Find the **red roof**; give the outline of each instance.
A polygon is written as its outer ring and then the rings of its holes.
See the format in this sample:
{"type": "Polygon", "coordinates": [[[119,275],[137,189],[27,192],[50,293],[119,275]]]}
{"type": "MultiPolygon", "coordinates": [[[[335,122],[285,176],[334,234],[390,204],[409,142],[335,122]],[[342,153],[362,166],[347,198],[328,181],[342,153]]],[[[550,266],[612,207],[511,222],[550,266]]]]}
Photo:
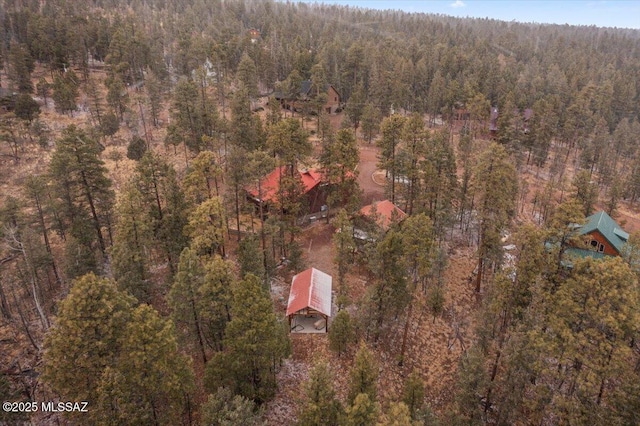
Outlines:
{"type": "Polygon", "coordinates": [[[327,316],[331,316],[331,301],[332,277],[325,273],[314,268],[310,268],[294,276],[292,282],[286,313],[287,317],[304,309],[311,308],[327,316]]]}
{"type": "MultiPolygon", "coordinates": [[[[262,196],[262,200],[267,201],[276,201],[278,192],[280,179],[283,173],[286,173],[287,166],[279,166],[264,178],[260,181],[262,196]]],[[[322,179],[322,174],[316,170],[310,169],[305,170],[297,170],[304,186],[304,193],[307,193],[321,183],[322,179]]],[[[258,186],[254,185],[250,187],[245,188],[250,195],[258,200],[259,195],[258,186]]]]}
{"type": "Polygon", "coordinates": [[[397,220],[401,220],[406,217],[406,213],[399,208],[389,200],[383,200],[361,208],[360,213],[366,216],[371,216],[375,212],[378,217],[378,223],[383,229],[387,229],[390,225],[393,219],[397,220]]]}

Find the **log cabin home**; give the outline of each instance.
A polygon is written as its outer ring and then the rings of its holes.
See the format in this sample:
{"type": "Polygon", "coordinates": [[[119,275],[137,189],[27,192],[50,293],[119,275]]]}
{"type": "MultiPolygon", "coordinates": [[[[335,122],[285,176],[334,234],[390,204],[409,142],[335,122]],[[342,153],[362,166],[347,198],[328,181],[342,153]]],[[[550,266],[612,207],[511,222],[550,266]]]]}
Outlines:
{"type": "Polygon", "coordinates": [[[583,257],[602,258],[606,256],[620,256],[623,252],[624,248],[627,243],[630,235],[605,212],[601,211],[586,218],[586,223],[578,228],[577,233],[582,238],[583,246],[578,245],[567,249],[566,254],[578,257],[583,257]]]}
{"type": "MultiPolygon", "coordinates": [[[[280,184],[282,177],[289,174],[290,170],[289,166],[279,166],[261,180],[255,184],[245,187],[247,198],[259,208],[261,203],[263,215],[277,208],[280,195],[280,184]]],[[[298,167],[294,176],[298,177],[301,181],[303,186],[303,214],[308,214],[317,213],[322,211],[327,202],[327,185],[324,181],[322,173],[314,169],[298,167]]]]}

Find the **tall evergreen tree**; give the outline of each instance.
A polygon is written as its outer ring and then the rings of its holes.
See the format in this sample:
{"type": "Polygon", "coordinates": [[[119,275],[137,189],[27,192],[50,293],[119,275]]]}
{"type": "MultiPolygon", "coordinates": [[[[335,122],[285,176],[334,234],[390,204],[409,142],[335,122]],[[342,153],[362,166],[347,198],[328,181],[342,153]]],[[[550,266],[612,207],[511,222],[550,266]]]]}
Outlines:
{"type": "Polygon", "coordinates": [[[186,211],[186,205],[183,192],[179,186],[174,168],[158,155],[148,151],[137,165],[134,181],[138,189],[143,196],[144,213],[147,217],[155,240],[157,244],[156,249],[163,253],[168,263],[169,269],[173,273],[177,264],[180,253],[187,244],[183,229],[187,222],[186,211]]]}
{"type": "Polygon", "coordinates": [[[249,274],[235,285],[231,309],[232,319],[226,327],[224,342],[225,350],[214,355],[208,364],[205,376],[205,384],[210,391],[222,386],[228,387],[238,394],[260,403],[264,402],[273,397],[276,386],[276,376],[281,360],[289,354],[288,338],[283,327],[276,319],[269,295],[262,285],[259,278],[249,274]]]}
{"type": "Polygon", "coordinates": [[[508,224],[510,219],[515,213],[515,202],[517,194],[517,178],[515,169],[510,160],[505,148],[500,145],[493,143],[483,152],[479,160],[475,176],[475,183],[476,193],[479,199],[478,206],[478,211],[480,218],[478,265],[476,281],[476,291],[480,293],[482,278],[486,261],[496,264],[500,263],[502,259],[501,234],[508,224]]]}
{"type": "Polygon", "coordinates": [[[49,165],[49,175],[53,183],[57,197],[61,206],[66,227],[70,230],[71,236],[83,247],[85,253],[92,253],[97,247],[104,258],[111,239],[111,212],[114,200],[114,195],[103,161],[99,158],[100,152],[99,144],[88,136],[84,131],[73,126],[66,127],[57,143],[49,165]]]}
{"type": "Polygon", "coordinates": [[[130,296],[118,291],[113,281],[90,274],[74,280],[69,295],[61,302],[55,324],[45,338],[44,351],[43,380],[58,394],[71,401],[97,401],[102,374],[106,367],[114,365],[119,352],[120,342],[124,335],[127,324],[131,319],[131,310],[135,300],[130,296]]]}
{"type": "Polygon", "coordinates": [[[592,213],[593,207],[598,197],[598,188],[591,178],[591,174],[586,170],[579,170],[575,175],[572,183],[574,187],[574,192],[573,196],[582,204],[583,210],[583,215],[588,216],[592,213]]]}
{"type": "Polygon", "coordinates": [[[79,87],[79,79],[71,69],[63,74],[59,73],[55,75],[52,86],[53,90],[52,98],[55,103],[56,111],[69,114],[77,109],[77,105],[76,101],[79,95],[78,91],[79,87]]]}
{"type": "Polygon", "coordinates": [[[263,409],[257,409],[254,402],[239,395],[233,395],[229,389],[225,388],[219,388],[215,394],[210,394],[208,400],[202,407],[202,426],[232,426],[236,425],[251,426],[263,426],[267,424],[262,418],[263,409]]]}
{"type": "Polygon", "coordinates": [[[106,424],[132,425],[145,424],[170,425],[179,424],[190,408],[189,400],[193,385],[193,375],[188,358],[179,352],[174,330],[170,321],[162,318],[152,307],[144,304],[134,309],[124,329],[116,362],[106,368],[102,374],[98,402],[102,421],[106,424]]]}
{"type": "Polygon", "coordinates": [[[407,407],[410,418],[414,420],[418,418],[424,405],[425,390],[424,383],[417,371],[413,371],[408,377],[405,382],[402,395],[402,401],[407,407]]]}
{"type": "Polygon", "coordinates": [[[172,316],[179,332],[185,337],[184,340],[195,343],[202,358],[203,364],[207,363],[207,356],[205,348],[205,340],[202,319],[203,314],[202,310],[201,301],[202,301],[200,291],[203,286],[204,276],[204,268],[195,250],[186,247],[181,254],[177,272],[172,286],[168,296],[168,300],[169,304],[173,310],[172,316]]]}
{"type": "Polygon", "coordinates": [[[333,243],[336,255],[334,261],[337,267],[337,280],[339,297],[338,304],[340,308],[344,303],[344,299],[347,295],[346,275],[350,271],[353,261],[356,248],[355,241],[353,234],[354,230],[345,209],[340,209],[334,223],[336,230],[333,239],[333,243]]]}
{"type": "Polygon", "coordinates": [[[359,151],[355,137],[346,129],[340,129],[334,137],[327,139],[321,158],[322,165],[326,178],[330,183],[330,192],[328,196],[328,203],[331,207],[338,206],[342,206],[350,212],[356,210],[359,205],[359,197],[360,189],[357,180],[358,175],[359,151]]]}
{"type": "Polygon", "coordinates": [[[356,396],[352,405],[346,408],[346,416],[343,424],[346,426],[366,426],[374,424],[379,415],[380,410],[379,403],[371,399],[370,395],[366,393],[361,393],[356,396]]]}
{"type": "Polygon", "coordinates": [[[34,87],[31,78],[31,74],[35,68],[35,63],[31,55],[27,46],[23,44],[11,43],[8,58],[8,67],[7,71],[9,79],[14,83],[18,92],[25,93],[33,93],[34,87]]]}
{"type": "Polygon", "coordinates": [[[358,396],[362,394],[366,394],[372,404],[377,400],[377,394],[378,366],[371,351],[362,341],[358,350],[355,356],[354,364],[349,374],[350,380],[349,389],[347,399],[350,405],[354,405],[358,396]]]}
{"type": "Polygon", "coordinates": [[[331,329],[329,331],[329,347],[340,355],[346,351],[347,347],[354,339],[355,335],[351,321],[351,318],[347,310],[341,309],[333,320],[331,329]]]}
{"type": "Polygon", "coordinates": [[[142,303],[151,301],[150,274],[149,268],[150,260],[147,251],[153,237],[147,215],[144,208],[144,198],[135,185],[129,183],[120,194],[116,207],[116,218],[114,243],[111,249],[111,264],[114,276],[120,289],[130,292],[142,303]]]}
{"type": "Polygon", "coordinates": [[[395,114],[384,119],[381,125],[381,130],[382,138],[378,141],[378,145],[381,149],[379,164],[381,168],[385,170],[387,178],[389,176],[391,201],[395,204],[397,180],[399,169],[399,165],[396,157],[401,139],[402,128],[405,122],[405,118],[399,115],[395,114]]]}
{"type": "Polygon", "coordinates": [[[225,253],[224,244],[225,240],[226,218],[223,204],[220,197],[212,197],[199,205],[193,210],[189,216],[188,222],[185,228],[185,233],[191,238],[191,246],[198,254],[205,255],[210,255],[217,253],[224,257],[225,253]]]}
{"type": "Polygon", "coordinates": [[[321,426],[334,426],[338,425],[342,414],[342,407],[335,394],[332,382],[332,377],[327,365],[321,362],[317,362],[312,369],[308,380],[304,385],[305,399],[298,417],[298,425],[321,426]]]}
{"type": "Polygon", "coordinates": [[[256,115],[252,115],[248,89],[243,86],[241,86],[234,96],[231,105],[232,118],[229,126],[230,130],[230,140],[233,145],[244,149],[250,152],[263,147],[265,143],[265,136],[260,118],[256,115]]]}

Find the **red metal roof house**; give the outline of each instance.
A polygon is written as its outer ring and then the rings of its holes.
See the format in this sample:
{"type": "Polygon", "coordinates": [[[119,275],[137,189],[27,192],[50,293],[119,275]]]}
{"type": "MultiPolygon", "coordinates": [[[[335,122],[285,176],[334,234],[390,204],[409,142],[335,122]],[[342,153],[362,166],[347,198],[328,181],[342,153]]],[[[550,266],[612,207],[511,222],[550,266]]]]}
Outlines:
{"type": "MultiPolygon", "coordinates": [[[[245,188],[248,196],[251,201],[257,204],[263,203],[266,207],[265,211],[278,203],[279,189],[279,185],[282,177],[288,173],[288,166],[280,166],[275,169],[260,181],[260,185],[255,184],[245,188]]],[[[313,169],[297,169],[298,175],[302,182],[307,203],[307,213],[315,213],[321,211],[321,207],[326,204],[326,194],[324,189],[322,173],[313,169]]]]}

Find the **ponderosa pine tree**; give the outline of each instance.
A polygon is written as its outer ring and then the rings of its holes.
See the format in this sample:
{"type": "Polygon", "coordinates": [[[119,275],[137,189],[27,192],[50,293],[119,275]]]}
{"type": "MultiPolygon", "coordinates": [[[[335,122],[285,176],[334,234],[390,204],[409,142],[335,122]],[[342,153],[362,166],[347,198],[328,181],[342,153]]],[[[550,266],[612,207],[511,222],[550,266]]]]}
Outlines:
{"type": "MultiPolygon", "coordinates": [[[[201,107],[197,101],[199,97],[198,88],[194,82],[190,79],[183,77],[178,81],[173,95],[172,112],[172,120],[176,130],[176,134],[183,139],[185,146],[195,153],[199,153],[203,147],[202,135],[210,136],[205,131],[203,119],[207,116],[202,114],[201,107]]],[[[205,105],[207,100],[205,98],[205,105]]]]}
{"type": "Polygon", "coordinates": [[[378,426],[414,426],[415,424],[410,414],[410,412],[407,406],[404,402],[391,402],[388,407],[386,412],[383,414],[380,422],[378,422],[378,426]]]}
{"type": "Polygon", "coordinates": [[[21,93],[16,96],[14,110],[15,116],[20,119],[24,121],[26,125],[31,124],[34,120],[38,118],[40,111],[40,107],[38,103],[29,94],[21,93]]]}
{"type": "MultiPolygon", "coordinates": [[[[404,158],[401,174],[407,178],[406,185],[402,185],[402,192],[404,196],[405,206],[405,211],[410,215],[414,212],[414,204],[418,194],[421,190],[421,178],[423,174],[420,165],[424,158],[429,138],[429,133],[425,131],[424,118],[418,114],[412,114],[406,121],[404,125],[402,136],[404,143],[400,149],[399,156],[404,158]]],[[[428,185],[427,177],[424,184],[428,185]]]]}
{"type": "Polygon", "coordinates": [[[264,280],[265,276],[264,254],[261,248],[258,236],[254,235],[250,235],[244,238],[243,238],[238,247],[238,261],[240,265],[240,275],[243,277],[248,274],[252,274],[264,280]]]}
{"type": "Polygon", "coordinates": [[[399,359],[399,365],[403,364],[409,325],[413,309],[413,302],[419,283],[424,292],[426,288],[426,280],[431,273],[434,254],[434,247],[435,243],[432,222],[424,213],[408,217],[402,224],[401,235],[405,252],[405,259],[411,279],[407,291],[409,294],[407,317],[405,323],[399,359]]]}
{"type": "Polygon", "coordinates": [[[419,210],[426,212],[433,222],[434,230],[437,236],[441,239],[446,229],[453,221],[453,203],[455,194],[458,190],[458,185],[456,163],[454,152],[449,140],[449,131],[443,130],[434,133],[427,143],[426,154],[425,158],[421,165],[420,174],[423,180],[422,187],[423,193],[417,194],[416,198],[419,210]]]}
{"type": "Polygon", "coordinates": [[[352,266],[356,249],[355,239],[353,234],[354,230],[353,226],[345,209],[341,209],[338,213],[334,222],[336,232],[333,237],[333,245],[336,253],[334,261],[337,267],[338,301],[338,305],[340,310],[344,304],[347,293],[346,276],[349,272],[352,266]]]}
{"type": "Polygon", "coordinates": [[[234,395],[229,389],[220,387],[214,394],[210,394],[207,401],[202,407],[202,420],[200,424],[203,426],[231,426],[235,425],[252,426],[263,426],[267,424],[262,418],[263,408],[257,408],[254,402],[246,398],[239,395],[234,395]]]}
{"type": "Polygon", "coordinates": [[[193,373],[190,366],[190,359],[179,352],[173,325],[169,320],[161,318],[157,311],[148,305],[142,304],[132,310],[129,319],[124,328],[115,362],[105,368],[101,376],[98,402],[100,422],[105,424],[132,425],[146,424],[167,425],[181,424],[183,418],[190,416],[186,411],[190,409],[190,395],[193,389],[193,373]]]}
{"type": "Polygon", "coordinates": [[[377,401],[377,382],[379,374],[378,369],[378,365],[374,358],[374,355],[364,342],[361,342],[358,350],[355,356],[354,364],[349,373],[350,378],[349,389],[347,399],[349,405],[354,405],[358,395],[363,394],[367,395],[371,403],[377,401]]]}
{"type": "Polygon", "coordinates": [[[225,243],[226,218],[224,206],[220,197],[212,197],[198,205],[190,214],[184,230],[185,234],[191,239],[190,246],[200,255],[208,255],[219,254],[225,257],[225,243]]]}
{"type": "Polygon", "coordinates": [[[96,127],[102,127],[102,119],[105,113],[105,109],[104,100],[99,82],[91,75],[86,82],[84,90],[88,99],[88,108],[96,127]]]}
{"type": "Polygon", "coordinates": [[[24,44],[13,43],[9,46],[8,65],[7,73],[9,78],[15,85],[18,92],[25,93],[32,93],[34,88],[31,78],[31,74],[35,68],[35,61],[31,56],[28,47],[24,44]]]}
{"type": "Polygon", "coordinates": [[[375,424],[380,412],[380,407],[378,402],[371,399],[370,395],[366,393],[360,393],[355,398],[352,405],[346,407],[346,412],[343,423],[346,426],[367,426],[375,424]]]}
{"type": "Polygon", "coordinates": [[[250,99],[254,99],[258,97],[258,86],[256,66],[253,60],[245,52],[240,60],[236,74],[238,80],[246,89],[250,99]]]}
{"type": "Polygon", "coordinates": [[[346,104],[345,112],[354,130],[353,135],[354,139],[357,139],[357,130],[360,125],[366,100],[366,94],[362,83],[359,83],[351,94],[346,104]]]}
{"type": "Polygon", "coordinates": [[[71,69],[63,74],[59,73],[55,75],[52,87],[53,91],[52,98],[55,103],[56,112],[69,114],[77,109],[76,101],[78,97],[79,79],[71,69]]]}
{"type": "Polygon", "coordinates": [[[62,282],[58,266],[51,247],[49,218],[51,213],[47,202],[48,192],[51,190],[43,176],[32,176],[26,177],[23,191],[28,203],[35,209],[35,216],[33,220],[36,230],[41,233],[46,251],[48,255],[51,267],[58,285],[62,282]]]}
{"type": "MultiPolygon", "coordinates": [[[[83,131],[72,125],[66,128],[58,140],[49,165],[49,173],[61,210],[61,215],[69,232],[79,245],[84,247],[84,252],[88,254],[98,249],[104,260],[106,256],[106,250],[111,240],[111,212],[114,201],[114,195],[104,162],[100,159],[100,145],[83,131]]],[[[73,253],[69,252],[70,261],[73,257],[73,253]]]]}
{"type": "Polygon", "coordinates": [[[251,112],[251,109],[248,89],[242,85],[236,92],[232,101],[231,106],[232,119],[229,126],[230,132],[230,141],[234,146],[243,148],[249,152],[263,147],[265,143],[265,134],[263,130],[262,122],[259,117],[251,112]]]}
{"type": "Polygon", "coordinates": [[[333,387],[333,379],[327,364],[322,362],[316,362],[309,375],[309,378],[304,385],[305,401],[304,399],[298,419],[298,425],[321,426],[336,426],[338,425],[342,415],[343,408],[336,396],[333,387]]]}
{"type": "Polygon", "coordinates": [[[354,339],[355,335],[350,315],[347,310],[342,309],[337,314],[333,320],[329,332],[329,347],[340,355],[345,352],[347,348],[354,339]]]}
{"type": "Polygon", "coordinates": [[[145,80],[146,101],[148,105],[154,127],[158,127],[159,123],[159,115],[162,108],[162,81],[153,73],[148,73],[145,80]]]}
{"type": "Polygon", "coordinates": [[[478,162],[474,178],[475,193],[478,199],[478,211],[480,223],[479,238],[478,264],[476,282],[476,292],[480,292],[484,269],[487,261],[493,264],[499,264],[502,259],[502,248],[500,244],[501,234],[508,225],[511,218],[515,213],[515,203],[517,195],[517,178],[516,171],[504,147],[493,142],[482,154],[478,162]]]}
{"type": "Polygon", "coordinates": [[[624,377],[632,368],[628,362],[632,349],[629,344],[638,331],[638,305],[639,297],[636,276],[619,256],[596,260],[591,258],[574,261],[572,273],[549,301],[550,307],[547,332],[540,336],[541,341],[547,343],[552,350],[539,355],[547,360],[541,379],[543,383],[556,383],[544,417],[553,416],[566,422],[575,421],[585,424],[594,424],[600,419],[604,419],[606,424],[613,424],[607,405],[609,398],[616,395],[617,389],[610,389],[608,385],[617,378],[624,377]]]}
{"type": "Polygon", "coordinates": [[[227,387],[235,393],[259,403],[264,403],[274,395],[276,384],[276,375],[282,359],[288,356],[290,350],[288,339],[283,326],[276,319],[270,297],[258,277],[248,274],[245,278],[234,285],[231,307],[232,318],[225,329],[224,350],[215,354],[207,365],[205,376],[205,387],[211,392],[221,386],[227,387]]]}
{"type": "Polygon", "coordinates": [[[217,351],[223,350],[224,339],[226,327],[231,319],[231,308],[233,296],[232,292],[235,275],[235,267],[231,262],[223,260],[221,257],[216,255],[212,258],[205,261],[204,266],[205,273],[202,285],[198,291],[198,300],[200,312],[199,317],[201,321],[204,339],[207,346],[217,351]]]}
{"type": "Polygon", "coordinates": [[[374,137],[378,134],[380,127],[380,123],[382,119],[381,115],[378,109],[372,105],[367,103],[364,107],[362,114],[361,123],[361,130],[365,140],[370,144],[371,144],[374,137]]]}
{"type": "Polygon", "coordinates": [[[177,272],[172,286],[167,298],[169,305],[173,310],[172,317],[177,329],[185,342],[195,343],[202,358],[203,365],[207,364],[207,356],[205,348],[205,340],[202,319],[202,301],[200,293],[204,280],[204,267],[195,250],[186,247],[181,253],[177,272]]]}
{"type": "Polygon", "coordinates": [[[149,268],[150,260],[146,250],[152,242],[153,235],[144,206],[144,197],[134,184],[128,183],[120,194],[116,207],[116,214],[117,220],[115,226],[114,243],[110,250],[113,273],[119,288],[132,294],[140,303],[147,303],[151,300],[150,275],[149,268]]]}
{"type": "Polygon", "coordinates": [[[233,277],[231,266],[217,255],[209,259],[198,257],[193,249],[185,248],[181,255],[177,273],[168,296],[168,302],[173,311],[172,316],[181,340],[197,347],[205,365],[208,359],[207,352],[209,347],[217,351],[222,349],[225,328],[230,319],[231,285],[233,277]]]}
{"type": "Polygon", "coordinates": [[[188,170],[183,182],[184,186],[185,195],[188,201],[193,205],[199,204],[210,198],[221,195],[219,186],[223,171],[217,155],[211,151],[202,151],[193,159],[188,170]]]}
{"type": "Polygon", "coordinates": [[[410,299],[410,293],[407,280],[407,267],[401,232],[392,227],[376,245],[377,257],[378,261],[374,271],[375,284],[371,290],[371,298],[369,302],[373,304],[372,308],[374,313],[374,341],[378,340],[385,320],[391,315],[396,315],[406,307],[410,299]]]}
{"type": "Polygon", "coordinates": [[[402,395],[402,401],[407,407],[410,418],[414,420],[418,419],[422,412],[424,406],[425,388],[424,382],[417,371],[414,370],[407,378],[404,384],[402,395]]]}
{"type": "Polygon", "coordinates": [[[107,366],[114,366],[127,323],[131,320],[131,310],[135,300],[130,296],[117,290],[115,281],[89,274],[74,280],[69,295],[60,303],[55,323],[46,336],[44,343],[44,364],[42,372],[43,381],[49,385],[51,389],[63,398],[74,401],[97,401],[102,374],[107,366]]]}
{"type": "MultiPolygon", "coordinates": [[[[266,217],[265,204],[263,198],[266,191],[263,180],[265,176],[272,172],[276,163],[275,159],[265,151],[261,150],[257,150],[247,154],[247,162],[245,165],[247,181],[250,182],[251,187],[256,189],[257,198],[259,199],[257,212],[260,220],[260,239],[263,253],[261,255],[265,272],[269,272],[267,250],[266,244],[265,221],[266,217]]],[[[255,209],[256,208],[252,208],[252,216],[255,209]]]]}
{"type": "Polygon", "coordinates": [[[327,201],[330,207],[341,206],[351,213],[359,207],[360,189],[357,181],[358,173],[357,167],[359,162],[359,152],[356,139],[350,131],[346,129],[341,129],[335,135],[335,137],[329,138],[326,143],[321,157],[321,161],[326,178],[330,183],[330,190],[327,201]]]}
{"type": "Polygon", "coordinates": [[[592,213],[593,207],[598,197],[598,189],[596,184],[592,180],[591,174],[586,170],[579,170],[574,177],[572,184],[574,188],[573,196],[582,204],[584,217],[588,216],[592,213]]]}
{"type": "Polygon", "coordinates": [[[570,198],[557,206],[546,227],[546,242],[551,243],[551,253],[555,254],[556,264],[556,268],[561,268],[565,251],[572,245],[578,244],[580,239],[575,232],[576,225],[582,225],[586,223],[583,206],[576,198],[570,198]]]}
{"type": "Polygon", "coordinates": [[[186,211],[186,203],[181,189],[178,184],[175,169],[158,155],[148,151],[137,165],[134,181],[138,189],[143,196],[144,214],[148,219],[156,245],[155,249],[162,253],[167,260],[171,273],[174,273],[181,251],[186,245],[186,238],[182,231],[187,222],[186,211]]]}
{"type": "Polygon", "coordinates": [[[395,114],[384,119],[381,124],[381,133],[382,137],[378,141],[378,145],[381,149],[379,161],[379,167],[385,170],[386,175],[389,179],[391,202],[395,204],[397,179],[399,171],[399,165],[396,158],[399,146],[402,136],[402,132],[405,122],[405,118],[399,115],[395,114]]]}
{"type": "Polygon", "coordinates": [[[291,171],[289,173],[292,177],[294,172],[297,168],[298,162],[304,159],[312,153],[312,146],[308,139],[309,135],[302,127],[299,120],[289,118],[280,121],[269,129],[269,134],[267,140],[267,145],[270,151],[280,159],[280,163],[289,167],[291,171]]]}

